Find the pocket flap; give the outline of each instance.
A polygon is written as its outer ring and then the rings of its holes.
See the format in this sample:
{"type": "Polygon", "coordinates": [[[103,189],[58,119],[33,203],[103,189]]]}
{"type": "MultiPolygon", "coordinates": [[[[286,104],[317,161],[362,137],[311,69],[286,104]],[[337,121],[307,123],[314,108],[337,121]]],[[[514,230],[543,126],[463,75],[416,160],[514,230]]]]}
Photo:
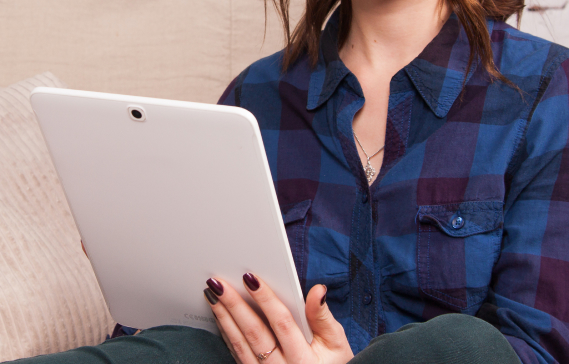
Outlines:
{"type": "Polygon", "coordinates": [[[446,234],[453,237],[465,237],[485,232],[489,232],[502,227],[503,223],[503,201],[471,201],[454,204],[436,205],[427,205],[419,206],[417,217],[421,223],[427,223],[435,225],[446,234]]]}
{"type": "Polygon", "coordinates": [[[304,219],[307,213],[311,206],[311,200],[307,200],[297,203],[288,204],[281,207],[281,211],[283,219],[285,225],[298,220],[304,219]]]}

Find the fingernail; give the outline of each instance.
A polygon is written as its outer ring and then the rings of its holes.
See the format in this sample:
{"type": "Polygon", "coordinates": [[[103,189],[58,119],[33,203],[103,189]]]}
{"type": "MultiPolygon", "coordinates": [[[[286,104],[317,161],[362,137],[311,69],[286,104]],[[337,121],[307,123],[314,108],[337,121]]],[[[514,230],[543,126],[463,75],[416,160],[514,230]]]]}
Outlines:
{"type": "Polygon", "coordinates": [[[320,303],[322,307],[325,304],[327,296],[327,288],[324,284],[323,287],[325,288],[325,292],[322,298],[321,297],[321,301],[320,303]]]}
{"type": "Polygon", "coordinates": [[[251,273],[247,273],[243,275],[243,279],[248,288],[252,291],[256,291],[260,286],[260,284],[256,277],[252,274],[251,273]]]}
{"type": "Polygon", "coordinates": [[[213,278],[211,278],[207,280],[206,283],[211,290],[216,294],[214,295],[220,296],[223,294],[224,290],[224,289],[221,283],[215,279],[213,278]]]}
{"type": "Polygon", "coordinates": [[[218,301],[218,299],[216,295],[208,288],[207,288],[203,291],[205,297],[211,305],[215,305],[218,301]]]}

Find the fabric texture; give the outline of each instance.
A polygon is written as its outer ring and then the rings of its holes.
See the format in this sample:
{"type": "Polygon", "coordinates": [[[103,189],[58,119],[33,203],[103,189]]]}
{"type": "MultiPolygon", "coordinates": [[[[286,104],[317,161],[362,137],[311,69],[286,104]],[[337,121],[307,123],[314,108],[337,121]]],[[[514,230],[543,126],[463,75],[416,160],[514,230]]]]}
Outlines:
{"type": "Polygon", "coordinates": [[[366,348],[351,360],[348,364],[456,364],[519,364],[520,361],[515,352],[503,335],[491,325],[484,321],[472,316],[461,314],[445,314],[432,319],[424,323],[413,323],[405,325],[394,333],[385,334],[373,339],[366,348]]]}
{"type": "Polygon", "coordinates": [[[281,52],[252,64],[233,81],[219,101],[223,104],[240,106],[252,112],[258,120],[272,174],[302,288],[305,293],[316,284],[328,285],[328,306],[344,328],[354,353],[362,351],[375,336],[393,332],[408,323],[422,322],[445,313],[477,314],[500,329],[524,363],[569,363],[569,255],[569,150],[567,146],[569,130],[569,49],[531,36],[500,22],[488,21],[495,64],[519,89],[492,80],[477,61],[468,73],[469,42],[455,15],[451,16],[440,32],[415,60],[398,72],[391,80],[383,165],[375,182],[369,187],[354,142],[352,120],[365,101],[359,82],[340,60],[337,48],[338,16],[334,14],[323,32],[318,65],[312,70],[307,56],[302,57],[283,74],[280,64],[281,52]]]}
{"type": "Polygon", "coordinates": [[[93,345],[101,343],[112,328],[113,322],[108,312],[91,267],[81,248],[80,238],[29,101],[30,92],[37,86],[64,87],[66,86],[50,73],[44,73],[13,85],[0,92],[0,307],[0,361],[56,352],[84,345],[93,345]]]}
{"type": "MultiPolygon", "coordinates": [[[[282,48],[283,40],[282,26],[272,5],[267,7],[268,17],[265,30],[265,9],[261,0],[188,1],[184,0],[147,0],[143,1],[119,0],[78,1],[73,0],[20,0],[0,2],[0,86],[3,87],[35,74],[48,70],[65,81],[70,88],[76,89],[199,102],[215,103],[227,85],[242,69],[258,59],[271,54],[282,48]]],[[[294,25],[304,9],[305,0],[290,0],[291,21],[294,25]]]]}
{"type": "Polygon", "coordinates": [[[221,337],[206,331],[182,326],[162,326],[146,330],[135,336],[125,336],[107,341],[95,347],[86,346],[65,352],[14,361],[13,364],[75,364],[79,363],[90,364],[158,364],[234,364],[235,362],[221,337]]]}

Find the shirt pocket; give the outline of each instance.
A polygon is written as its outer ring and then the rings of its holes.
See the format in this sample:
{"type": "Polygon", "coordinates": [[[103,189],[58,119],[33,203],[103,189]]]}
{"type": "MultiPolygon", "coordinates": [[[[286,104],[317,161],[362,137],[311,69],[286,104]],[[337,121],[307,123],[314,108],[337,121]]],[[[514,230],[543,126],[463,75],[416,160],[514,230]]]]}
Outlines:
{"type": "Polygon", "coordinates": [[[453,204],[418,206],[417,266],[418,284],[421,292],[427,300],[433,300],[456,312],[464,311],[481,303],[487,295],[493,267],[499,255],[502,234],[503,218],[503,203],[499,201],[472,201],[453,204]]]}
{"type": "Polygon", "coordinates": [[[290,247],[303,293],[306,297],[305,287],[306,289],[306,276],[308,257],[308,251],[307,224],[312,201],[306,200],[301,202],[284,205],[281,206],[281,211],[290,247]]]}

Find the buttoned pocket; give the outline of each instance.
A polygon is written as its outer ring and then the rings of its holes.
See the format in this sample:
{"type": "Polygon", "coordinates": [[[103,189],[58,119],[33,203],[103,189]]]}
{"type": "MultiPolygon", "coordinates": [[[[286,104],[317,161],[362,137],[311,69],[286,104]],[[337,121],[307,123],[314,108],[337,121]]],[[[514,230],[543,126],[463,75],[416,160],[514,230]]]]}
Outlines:
{"type": "Polygon", "coordinates": [[[309,211],[311,207],[312,200],[306,200],[301,202],[281,206],[281,211],[283,218],[289,243],[293,257],[301,287],[305,296],[306,296],[305,288],[306,286],[306,267],[308,260],[308,253],[307,224],[309,217],[309,211]]]}
{"type": "Polygon", "coordinates": [[[417,245],[417,269],[419,289],[425,298],[436,301],[455,311],[463,311],[482,302],[486,297],[491,278],[492,268],[498,256],[502,234],[503,218],[503,203],[499,201],[475,201],[454,204],[419,206],[417,217],[418,232],[417,245]]]}

